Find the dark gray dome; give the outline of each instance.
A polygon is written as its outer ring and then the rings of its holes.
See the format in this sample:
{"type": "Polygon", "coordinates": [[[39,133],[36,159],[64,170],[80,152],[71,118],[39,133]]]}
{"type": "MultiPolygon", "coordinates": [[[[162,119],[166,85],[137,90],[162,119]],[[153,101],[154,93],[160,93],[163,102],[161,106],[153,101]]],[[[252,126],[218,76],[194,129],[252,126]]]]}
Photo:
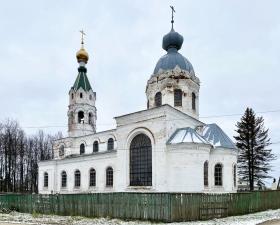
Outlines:
{"type": "Polygon", "coordinates": [[[167,51],[167,54],[161,57],[157,63],[153,74],[157,74],[161,68],[161,70],[171,70],[175,68],[178,65],[180,69],[185,70],[189,72],[194,74],[194,70],[192,64],[182,55],[177,51],[181,48],[181,47],[183,43],[183,36],[176,32],[172,28],[170,32],[163,37],[163,40],[162,45],[163,49],[167,51]]]}
{"type": "Polygon", "coordinates": [[[169,48],[176,48],[178,50],[180,49],[182,45],[184,40],[182,35],[181,35],[177,32],[175,32],[173,28],[172,28],[170,32],[163,37],[162,48],[167,51],[168,51],[169,48]]]}
{"type": "Polygon", "coordinates": [[[180,69],[188,71],[189,73],[193,73],[194,75],[194,70],[192,64],[188,61],[189,60],[179,53],[178,52],[176,48],[169,48],[167,54],[161,57],[157,63],[155,68],[154,70],[154,74],[156,74],[158,73],[160,69],[165,70],[171,70],[175,68],[178,65],[180,69]]]}

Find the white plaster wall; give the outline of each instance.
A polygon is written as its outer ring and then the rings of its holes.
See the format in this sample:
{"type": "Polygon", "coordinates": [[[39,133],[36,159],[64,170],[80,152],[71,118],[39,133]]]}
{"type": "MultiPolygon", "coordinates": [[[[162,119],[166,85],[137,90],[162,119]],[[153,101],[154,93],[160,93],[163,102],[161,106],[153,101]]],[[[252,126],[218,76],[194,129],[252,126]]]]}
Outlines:
{"type": "Polygon", "coordinates": [[[114,185],[117,179],[116,172],[117,171],[116,164],[116,151],[111,152],[95,154],[96,155],[87,155],[74,158],[52,161],[40,162],[39,167],[40,167],[39,174],[40,180],[39,189],[39,193],[45,194],[49,194],[52,190],[54,193],[84,193],[97,192],[116,191],[115,185],[112,187],[106,187],[106,168],[110,166],[113,168],[114,174],[114,185]],[[89,169],[94,168],[96,172],[96,187],[89,187],[89,169]],[[74,171],[79,170],[81,174],[81,185],[78,189],[74,187],[74,171]],[[61,187],[61,174],[64,170],[67,174],[67,188],[61,187]],[[46,170],[49,174],[49,184],[48,188],[43,188],[43,175],[46,170]]]}
{"type": "Polygon", "coordinates": [[[182,70],[177,66],[172,70],[163,72],[153,76],[148,80],[146,88],[146,94],[148,103],[148,107],[151,108],[155,107],[155,96],[157,92],[162,92],[162,104],[168,104],[173,107],[195,118],[199,118],[199,95],[200,83],[198,78],[194,75],[186,71],[182,70]],[[182,89],[182,106],[174,106],[174,89],[182,89]],[[192,93],[195,93],[196,97],[196,108],[194,111],[192,108],[192,93]]]}
{"type": "Polygon", "coordinates": [[[209,155],[211,146],[207,145],[182,143],[183,144],[167,145],[167,160],[168,174],[168,191],[173,192],[204,192],[203,166],[205,161],[209,159],[209,155]]]}
{"type": "Polygon", "coordinates": [[[39,193],[46,193],[56,192],[63,193],[79,193],[115,191],[115,192],[130,191],[173,192],[234,192],[236,189],[233,184],[233,166],[237,160],[237,152],[230,149],[217,148],[213,149],[208,145],[198,145],[189,143],[173,145],[166,145],[167,141],[176,129],[184,127],[195,127],[203,123],[175,109],[168,105],[163,106],[118,117],[116,117],[117,129],[79,137],[64,138],[56,141],[54,145],[56,160],[39,162],[39,193]],[[150,138],[152,145],[152,172],[153,174],[152,187],[130,187],[129,182],[129,149],[130,143],[135,136],[140,133],[144,133],[150,138]],[[214,187],[214,165],[221,162],[223,166],[223,187],[214,187]],[[114,184],[113,188],[105,188],[105,171],[108,166],[112,166],[114,170],[114,184]],[[209,187],[204,189],[203,176],[203,164],[207,159],[209,162],[209,187]],[[96,188],[89,188],[89,172],[90,168],[95,168],[97,175],[96,188]],[[81,173],[81,186],[78,190],[74,188],[74,173],[77,168],[81,173]],[[61,144],[66,144],[66,156],[74,154],[74,157],[66,158],[58,156],[58,149],[61,144]],[[68,177],[68,182],[66,190],[61,188],[61,173],[64,169],[67,173],[68,177]],[[42,188],[43,174],[46,170],[49,174],[49,189],[42,188]],[[114,140],[115,151],[107,152],[107,141],[111,136],[114,140]],[[93,143],[96,139],[100,142],[99,153],[92,153],[93,143]],[[86,144],[85,155],[79,156],[80,151],[79,147],[82,142],[86,144]]]}
{"type": "Polygon", "coordinates": [[[85,146],[85,154],[91,154],[93,151],[93,143],[98,140],[99,146],[99,152],[106,152],[107,150],[107,143],[109,138],[113,138],[114,142],[114,150],[118,149],[117,148],[118,143],[116,139],[115,130],[109,130],[107,131],[101,132],[93,134],[76,137],[65,138],[55,141],[53,146],[54,150],[54,158],[56,159],[60,158],[64,158],[67,156],[74,154],[80,154],[80,145],[83,143],[85,146]],[[65,148],[65,155],[62,157],[59,156],[59,148],[62,144],[65,148]]]}

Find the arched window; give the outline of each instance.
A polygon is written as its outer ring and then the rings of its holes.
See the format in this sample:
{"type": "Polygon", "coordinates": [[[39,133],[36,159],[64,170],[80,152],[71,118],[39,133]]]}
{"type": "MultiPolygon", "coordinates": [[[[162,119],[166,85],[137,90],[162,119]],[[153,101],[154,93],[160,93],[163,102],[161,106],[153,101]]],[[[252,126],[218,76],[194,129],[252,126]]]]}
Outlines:
{"type": "Polygon", "coordinates": [[[92,113],[89,113],[88,118],[88,122],[91,126],[92,122],[92,120],[93,116],[92,113]]]}
{"type": "Polygon", "coordinates": [[[44,187],[48,187],[48,174],[46,171],[44,174],[44,184],[43,182],[44,187]]]}
{"type": "Polygon", "coordinates": [[[74,98],[74,94],[72,92],[71,97],[73,100],[74,98]]]}
{"type": "Polygon", "coordinates": [[[182,106],[182,90],[180,89],[175,89],[174,92],[174,106],[182,106]]]}
{"type": "Polygon", "coordinates": [[[208,184],[208,161],[205,161],[204,164],[204,186],[208,186],[209,182],[208,184]]]}
{"type": "Polygon", "coordinates": [[[83,98],[83,93],[80,93],[80,98],[83,98]]]}
{"type": "Polygon", "coordinates": [[[195,93],[192,92],[192,109],[195,110],[196,110],[196,97],[195,93]]]}
{"type": "Polygon", "coordinates": [[[113,185],[113,171],[112,167],[108,167],[106,170],[106,186],[108,187],[112,187],[113,185]]]}
{"type": "Polygon", "coordinates": [[[138,135],[134,137],[130,145],[130,186],[152,186],[152,148],[151,141],[147,135],[143,134],[138,134],[138,135]]]}
{"type": "Polygon", "coordinates": [[[233,180],[234,186],[235,188],[237,184],[236,179],[237,173],[237,169],[236,164],[234,164],[233,169],[233,180]]]}
{"type": "Polygon", "coordinates": [[[223,185],[222,176],[223,172],[222,174],[222,165],[219,163],[215,165],[214,172],[215,186],[221,186],[223,185]]]}
{"type": "Polygon", "coordinates": [[[75,177],[74,182],[74,184],[76,188],[79,187],[80,187],[81,181],[81,175],[79,170],[76,170],[74,174],[74,179],[75,177]]]}
{"type": "Polygon", "coordinates": [[[147,109],[149,109],[149,99],[147,102],[147,109]]]}
{"type": "Polygon", "coordinates": [[[92,100],[92,95],[89,95],[89,100],[92,100]]]}
{"type": "Polygon", "coordinates": [[[161,92],[157,92],[155,96],[155,106],[157,107],[162,105],[162,96],[161,92]]]}
{"type": "Polygon", "coordinates": [[[67,187],[67,175],[65,171],[62,171],[61,176],[61,187],[64,187],[62,188],[67,187]]]}
{"type": "Polygon", "coordinates": [[[79,111],[78,114],[78,123],[84,123],[84,112],[83,111],[79,111]]]}
{"type": "Polygon", "coordinates": [[[113,150],[114,148],[114,142],[113,138],[109,138],[107,144],[107,150],[113,150]]]}
{"type": "Polygon", "coordinates": [[[92,187],[96,186],[96,173],[95,169],[91,168],[93,169],[90,169],[89,178],[89,186],[92,187]]]}
{"type": "Polygon", "coordinates": [[[80,146],[80,153],[81,155],[85,153],[85,144],[83,142],[80,146]]]}
{"type": "Polygon", "coordinates": [[[61,145],[59,148],[59,156],[64,156],[64,145],[61,145]]]}
{"type": "Polygon", "coordinates": [[[93,146],[93,152],[98,152],[99,150],[99,145],[98,141],[94,141],[93,146]]]}

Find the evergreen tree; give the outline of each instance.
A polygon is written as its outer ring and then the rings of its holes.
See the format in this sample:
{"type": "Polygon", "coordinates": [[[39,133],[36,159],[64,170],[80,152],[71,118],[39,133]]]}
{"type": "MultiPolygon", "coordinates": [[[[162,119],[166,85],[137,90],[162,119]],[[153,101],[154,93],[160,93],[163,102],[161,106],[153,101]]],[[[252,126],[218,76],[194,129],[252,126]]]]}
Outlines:
{"type": "Polygon", "coordinates": [[[271,170],[271,166],[270,162],[276,158],[274,154],[271,153],[271,149],[266,148],[271,144],[268,135],[268,129],[265,129],[263,117],[256,117],[255,113],[251,108],[247,108],[239,123],[237,121],[237,130],[238,136],[233,137],[237,140],[236,146],[239,150],[238,163],[238,172],[239,176],[243,181],[247,181],[250,187],[250,191],[254,189],[254,184],[259,184],[264,185],[264,178],[272,178],[267,174],[271,170]]]}

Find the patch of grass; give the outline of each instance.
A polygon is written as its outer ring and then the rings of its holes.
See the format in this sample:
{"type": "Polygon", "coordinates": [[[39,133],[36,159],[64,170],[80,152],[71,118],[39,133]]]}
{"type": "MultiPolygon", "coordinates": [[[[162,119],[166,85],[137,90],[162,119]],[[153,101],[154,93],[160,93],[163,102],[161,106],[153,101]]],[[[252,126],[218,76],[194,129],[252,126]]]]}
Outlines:
{"type": "Polygon", "coordinates": [[[40,214],[34,211],[32,213],[32,217],[35,218],[41,217],[40,216],[40,214]]]}

